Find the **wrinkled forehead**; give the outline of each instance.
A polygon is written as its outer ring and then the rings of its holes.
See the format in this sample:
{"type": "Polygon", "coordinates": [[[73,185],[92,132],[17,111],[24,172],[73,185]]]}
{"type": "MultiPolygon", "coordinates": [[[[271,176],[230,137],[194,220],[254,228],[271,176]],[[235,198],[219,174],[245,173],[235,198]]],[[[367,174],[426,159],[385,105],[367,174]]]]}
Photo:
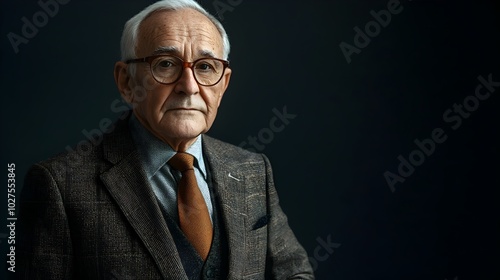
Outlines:
{"type": "Polygon", "coordinates": [[[186,8],[178,10],[164,10],[153,12],[143,21],[139,27],[138,37],[136,49],[136,53],[138,57],[142,57],[157,54],[167,53],[172,54],[188,59],[193,59],[204,56],[222,57],[223,53],[223,49],[222,38],[216,26],[203,14],[195,10],[186,8]]]}

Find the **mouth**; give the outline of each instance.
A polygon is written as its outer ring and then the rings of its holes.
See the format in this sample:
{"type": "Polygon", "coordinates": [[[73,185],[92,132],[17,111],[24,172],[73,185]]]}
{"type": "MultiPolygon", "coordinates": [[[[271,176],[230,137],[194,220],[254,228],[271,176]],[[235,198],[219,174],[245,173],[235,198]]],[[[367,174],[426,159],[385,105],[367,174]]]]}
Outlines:
{"type": "Polygon", "coordinates": [[[200,111],[199,109],[193,108],[187,108],[182,107],[178,108],[174,108],[167,110],[170,111],[180,110],[183,111],[181,110],[190,111],[200,111]]]}
{"type": "Polygon", "coordinates": [[[199,112],[203,113],[203,110],[197,108],[185,107],[180,107],[176,108],[172,108],[166,111],[169,112],[174,113],[178,113],[183,114],[181,113],[190,114],[194,113],[199,112]]]}

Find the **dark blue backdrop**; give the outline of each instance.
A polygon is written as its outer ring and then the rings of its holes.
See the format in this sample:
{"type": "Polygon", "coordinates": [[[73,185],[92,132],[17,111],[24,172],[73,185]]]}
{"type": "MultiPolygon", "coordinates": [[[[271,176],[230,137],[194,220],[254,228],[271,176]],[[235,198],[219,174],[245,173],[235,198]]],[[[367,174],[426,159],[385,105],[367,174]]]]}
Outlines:
{"type": "MultiPolygon", "coordinates": [[[[215,123],[209,134],[228,142],[259,150],[271,158],[281,203],[298,238],[308,252],[319,279],[461,279],[498,279],[500,255],[499,128],[500,59],[499,6],[493,1],[411,1],[407,0],[345,1],[293,1],[205,0],[199,2],[212,13],[218,12],[232,43],[231,61],[233,76],[215,123]],[[270,121],[285,110],[290,116],[278,130],[270,121]]],[[[119,41],[124,22],[152,1],[65,1],[51,14],[44,13],[38,1],[1,1],[1,65],[0,69],[2,136],[1,154],[5,177],[0,205],[1,221],[7,225],[7,163],[16,164],[17,194],[21,191],[24,173],[33,162],[45,159],[84,139],[84,132],[99,128],[100,120],[117,116],[110,106],[120,98],[112,77],[114,63],[119,57],[119,41]]],[[[0,232],[2,255],[7,255],[8,229],[2,225],[0,232]]]]}

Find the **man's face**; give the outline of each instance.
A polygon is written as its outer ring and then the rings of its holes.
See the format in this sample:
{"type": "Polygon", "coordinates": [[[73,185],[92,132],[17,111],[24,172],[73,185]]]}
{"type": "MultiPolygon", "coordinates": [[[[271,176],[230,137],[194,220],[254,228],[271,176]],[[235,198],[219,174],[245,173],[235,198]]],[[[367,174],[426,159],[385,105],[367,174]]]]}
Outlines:
{"type": "MultiPolygon", "coordinates": [[[[155,135],[176,149],[184,145],[190,145],[196,136],[209,130],[214,120],[224,92],[229,82],[231,70],[227,68],[220,82],[213,86],[201,86],[195,81],[191,68],[185,68],[180,79],[175,83],[167,85],[160,84],[152,77],[149,64],[145,63],[138,63],[135,77],[131,77],[130,86],[132,93],[128,101],[135,105],[134,112],[139,121],[155,135]]],[[[143,21],[139,28],[138,41],[136,52],[138,59],[156,54],[169,54],[177,56],[186,61],[191,62],[203,57],[212,56],[216,58],[223,58],[223,49],[221,35],[211,21],[199,12],[189,9],[184,9],[176,11],[163,11],[155,12],[143,21]]]]}

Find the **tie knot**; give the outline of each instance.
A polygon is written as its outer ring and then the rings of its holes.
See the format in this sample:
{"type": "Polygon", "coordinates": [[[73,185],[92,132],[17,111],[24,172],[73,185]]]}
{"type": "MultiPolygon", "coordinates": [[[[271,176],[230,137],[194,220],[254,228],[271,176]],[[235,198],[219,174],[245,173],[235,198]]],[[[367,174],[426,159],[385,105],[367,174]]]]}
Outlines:
{"type": "Polygon", "coordinates": [[[187,170],[191,170],[193,169],[194,157],[191,155],[187,153],[181,152],[177,152],[167,163],[175,169],[181,172],[181,173],[187,170]]]}

